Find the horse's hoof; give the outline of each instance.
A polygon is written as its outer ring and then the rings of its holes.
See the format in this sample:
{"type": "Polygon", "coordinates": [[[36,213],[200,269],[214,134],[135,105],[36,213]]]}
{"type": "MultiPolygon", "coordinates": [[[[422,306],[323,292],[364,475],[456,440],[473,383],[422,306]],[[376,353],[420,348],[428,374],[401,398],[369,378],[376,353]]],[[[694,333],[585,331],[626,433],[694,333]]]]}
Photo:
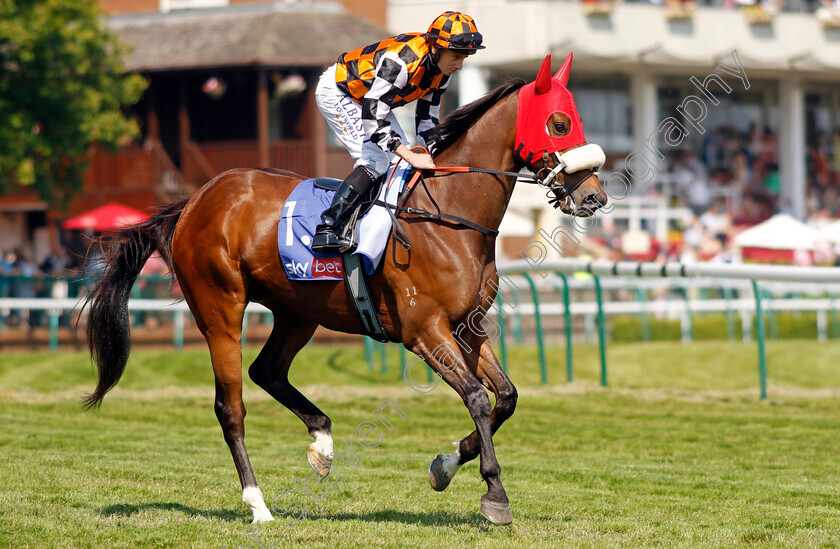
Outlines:
{"type": "Polygon", "coordinates": [[[316,449],[313,444],[309,446],[308,455],[308,461],[320,478],[326,478],[330,473],[332,461],[326,456],[316,449]]]}
{"type": "Polygon", "coordinates": [[[436,491],[443,491],[447,488],[454,476],[454,475],[447,473],[444,466],[444,461],[449,457],[442,454],[439,454],[431,463],[429,467],[429,481],[432,488],[436,491]]]}
{"type": "Polygon", "coordinates": [[[499,503],[490,501],[484,496],[482,496],[480,510],[481,514],[491,522],[498,525],[508,525],[512,523],[512,511],[510,505],[507,503],[499,503]]]}
{"type": "Polygon", "coordinates": [[[252,523],[255,524],[274,521],[274,517],[268,512],[257,515],[256,513],[252,523]]]}

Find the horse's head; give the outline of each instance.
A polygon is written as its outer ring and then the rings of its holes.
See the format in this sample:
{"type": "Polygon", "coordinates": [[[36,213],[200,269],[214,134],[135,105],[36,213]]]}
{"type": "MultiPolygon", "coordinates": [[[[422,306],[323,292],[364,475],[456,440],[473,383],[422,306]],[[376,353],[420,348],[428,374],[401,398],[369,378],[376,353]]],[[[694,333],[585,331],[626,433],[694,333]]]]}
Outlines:
{"type": "Polygon", "coordinates": [[[538,176],[540,185],[545,186],[553,196],[549,202],[565,213],[587,218],[607,203],[607,197],[599,182],[598,170],[606,160],[603,151],[598,145],[586,143],[582,124],[572,95],[566,87],[571,69],[572,57],[571,52],[560,70],[551,77],[551,55],[546,56],[535,81],[523,87],[519,95],[516,129],[515,150],[520,160],[538,176]]]}

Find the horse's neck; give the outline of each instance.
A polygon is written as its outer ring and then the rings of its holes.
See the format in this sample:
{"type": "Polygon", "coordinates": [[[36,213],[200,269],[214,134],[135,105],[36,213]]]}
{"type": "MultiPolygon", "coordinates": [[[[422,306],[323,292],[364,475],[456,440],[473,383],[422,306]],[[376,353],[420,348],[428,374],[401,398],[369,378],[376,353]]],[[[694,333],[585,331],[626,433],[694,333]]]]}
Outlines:
{"type": "MultiPolygon", "coordinates": [[[[516,171],[513,148],[515,137],[518,92],[505,98],[483,115],[458,142],[435,159],[436,164],[442,166],[464,166],[512,172],[516,171]]],[[[471,173],[441,178],[435,186],[434,196],[445,210],[494,230],[498,229],[511,197],[516,179],[511,176],[471,173]]]]}

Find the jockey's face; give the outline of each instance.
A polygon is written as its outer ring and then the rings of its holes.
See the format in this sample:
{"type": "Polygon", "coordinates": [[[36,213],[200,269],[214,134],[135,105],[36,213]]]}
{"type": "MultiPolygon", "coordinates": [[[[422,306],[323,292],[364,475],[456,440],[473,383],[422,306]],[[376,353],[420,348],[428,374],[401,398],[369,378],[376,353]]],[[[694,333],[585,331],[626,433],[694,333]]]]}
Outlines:
{"type": "Polygon", "coordinates": [[[468,54],[446,49],[440,49],[433,45],[433,54],[437,49],[440,53],[437,64],[438,68],[447,76],[450,76],[462,68],[463,62],[468,56],[468,54]]]}

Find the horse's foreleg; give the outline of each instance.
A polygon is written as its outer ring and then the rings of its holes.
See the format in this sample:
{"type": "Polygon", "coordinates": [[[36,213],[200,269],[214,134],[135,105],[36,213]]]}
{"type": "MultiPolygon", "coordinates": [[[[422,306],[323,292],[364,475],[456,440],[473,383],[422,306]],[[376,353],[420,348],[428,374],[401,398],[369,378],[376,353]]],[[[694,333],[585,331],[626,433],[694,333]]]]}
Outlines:
{"type": "MultiPolygon", "coordinates": [[[[490,418],[490,425],[491,431],[494,435],[499,428],[514,412],[518,396],[516,389],[502,368],[487,338],[476,338],[472,341],[465,341],[472,349],[474,344],[479,347],[479,358],[476,371],[476,375],[483,385],[493,392],[496,400],[490,418]]],[[[452,454],[448,455],[439,454],[430,466],[430,483],[435,490],[440,491],[446,489],[460,466],[474,459],[479,455],[480,447],[480,439],[477,429],[460,441],[458,450],[452,454]]]]}
{"type": "Polygon", "coordinates": [[[288,371],[295,356],[310,339],[318,324],[308,322],[286,311],[274,311],[275,323],[268,341],[249,369],[249,375],[254,382],[300,418],[306,426],[310,436],[314,441],[310,446],[308,453],[308,460],[315,471],[323,478],[329,474],[333,457],[333,444],[330,419],[294,387],[288,380],[288,371]]]}
{"type": "Polygon", "coordinates": [[[429,327],[417,343],[411,346],[411,350],[424,358],[431,368],[438,373],[446,383],[453,387],[465,403],[476,426],[480,460],[480,472],[488,487],[487,493],[482,496],[481,513],[492,522],[499,524],[508,524],[512,522],[512,515],[508,499],[500,478],[500,467],[495,455],[492,438],[491,417],[492,413],[490,401],[487,393],[475,374],[476,363],[479,359],[475,351],[469,358],[473,367],[467,364],[456,342],[451,336],[449,322],[441,321],[429,327]]]}

